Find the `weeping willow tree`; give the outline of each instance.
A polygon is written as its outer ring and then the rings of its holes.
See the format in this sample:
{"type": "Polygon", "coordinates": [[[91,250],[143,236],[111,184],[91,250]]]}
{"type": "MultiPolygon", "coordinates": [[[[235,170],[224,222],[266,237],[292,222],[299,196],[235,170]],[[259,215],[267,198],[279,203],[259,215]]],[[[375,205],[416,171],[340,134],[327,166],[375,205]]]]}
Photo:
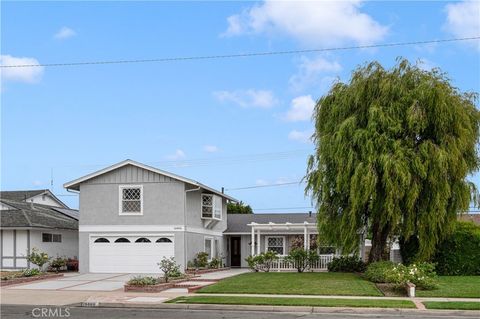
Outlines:
{"type": "Polygon", "coordinates": [[[327,242],[337,245],[345,254],[358,251],[361,233],[372,233],[372,244],[369,261],[381,260],[390,240],[395,236],[402,236],[407,239],[415,235],[419,244],[418,259],[426,260],[434,253],[436,244],[448,234],[459,212],[467,210],[472,199],[478,198],[475,185],[467,180],[467,176],[478,169],[480,163],[477,148],[479,134],[480,114],[476,107],[477,93],[461,93],[440,70],[425,71],[401,58],[393,69],[386,70],[377,61],[358,68],[353,73],[349,83],[336,83],[325,96],[319,99],[314,112],[315,132],[313,136],[316,151],[309,159],[306,177],[306,191],[312,198],[317,207],[319,232],[327,242]]]}

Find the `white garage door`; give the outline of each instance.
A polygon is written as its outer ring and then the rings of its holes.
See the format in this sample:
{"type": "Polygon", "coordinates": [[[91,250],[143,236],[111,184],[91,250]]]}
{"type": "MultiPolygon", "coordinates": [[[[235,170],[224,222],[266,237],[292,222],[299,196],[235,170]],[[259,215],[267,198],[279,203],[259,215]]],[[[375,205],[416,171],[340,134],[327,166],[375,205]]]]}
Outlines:
{"type": "Polygon", "coordinates": [[[174,249],[173,236],[158,235],[138,236],[127,235],[125,236],[92,236],[90,239],[90,272],[105,273],[161,273],[157,264],[165,257],[169,258],[174,256],[174,249]]]}

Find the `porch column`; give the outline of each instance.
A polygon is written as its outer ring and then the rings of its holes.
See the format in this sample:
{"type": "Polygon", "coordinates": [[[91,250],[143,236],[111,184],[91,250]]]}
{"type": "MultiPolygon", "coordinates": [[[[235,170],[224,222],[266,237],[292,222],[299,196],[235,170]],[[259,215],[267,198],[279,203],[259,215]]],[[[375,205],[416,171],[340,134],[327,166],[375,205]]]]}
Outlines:
{"type": "Polygon", "coordinates": [[[307,228],[307,224],[304,224],[304,250],[308,250],[307,241],[307,237],[308,233],[307,228]]]}
{"type": "Polygon", "coordinates": [[[251,255],[254,256],[255,254],[255,232],[253,224],[251,227],[251,255]]]}
{"type": "Polygon", "coordinates": [[[258,229],[257,232],[257,254],[258,256],[261,252],[260,251],[260,239],[261,241],[260,237],[261,239],[260,234],[260,229],[258,229]]]}

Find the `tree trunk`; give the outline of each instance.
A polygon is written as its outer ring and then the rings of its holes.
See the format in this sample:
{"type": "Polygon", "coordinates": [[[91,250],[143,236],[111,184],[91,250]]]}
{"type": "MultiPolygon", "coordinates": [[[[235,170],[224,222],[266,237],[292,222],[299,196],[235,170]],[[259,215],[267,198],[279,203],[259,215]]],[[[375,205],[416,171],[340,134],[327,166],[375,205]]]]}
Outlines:
{"type": "Polygon", "coordinates": [[[388,224],[382,227],[381,228],[379,222],[375,222],[372,226],[373,237],[372,238],[372,246],[369,255],[368,263],[384,260],[384,253],[387,245],[387,241],[389,234],[389,228],[388,224]]]}

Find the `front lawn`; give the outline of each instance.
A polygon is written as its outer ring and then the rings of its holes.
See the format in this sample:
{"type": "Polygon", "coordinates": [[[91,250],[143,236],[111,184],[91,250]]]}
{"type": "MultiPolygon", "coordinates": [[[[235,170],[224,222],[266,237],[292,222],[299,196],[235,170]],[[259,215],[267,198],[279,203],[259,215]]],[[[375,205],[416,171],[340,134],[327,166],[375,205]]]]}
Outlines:
{"type": "Polygon", "coordinates": [[[423,303],[427,309],[441,309],[460,310],[480,310],[480,302],[459,302],[455,301],[449,302],[441,302],[432,301],[428,302],[423,302],[423,303]]]}
{"type": "Polygon", "coordinates": [[[431,290],[417,290],[417,297],[447,297],[480,298],[480,276],[438,276],[438,288],[431,290]]]}
{"type": "Polygon", "coordinates": [[[370,296],[384,296],[373,283],[366,280],[355,274],[349,273],[249,273],[236,276],[225,279],[215,284],[203,288],[198,291],[200,293],[222,293],[255,294],[288,294],[311,295],[347,295],[370,296]]]}
{"type": "Polygon", "coordinates": [[[358,299],[339,299],[305,298],[267,297],[255,297],[221,296],[194,296],[190,297],[179,297],[168,302],[170,303],[207,304],[250,305],[262,305],[285,306],[304,306],[327,307],[365,307],[388,308],[415,308],[415,305],[410,300],[398,300],[384,299],[380,300],[358,299]]]}

